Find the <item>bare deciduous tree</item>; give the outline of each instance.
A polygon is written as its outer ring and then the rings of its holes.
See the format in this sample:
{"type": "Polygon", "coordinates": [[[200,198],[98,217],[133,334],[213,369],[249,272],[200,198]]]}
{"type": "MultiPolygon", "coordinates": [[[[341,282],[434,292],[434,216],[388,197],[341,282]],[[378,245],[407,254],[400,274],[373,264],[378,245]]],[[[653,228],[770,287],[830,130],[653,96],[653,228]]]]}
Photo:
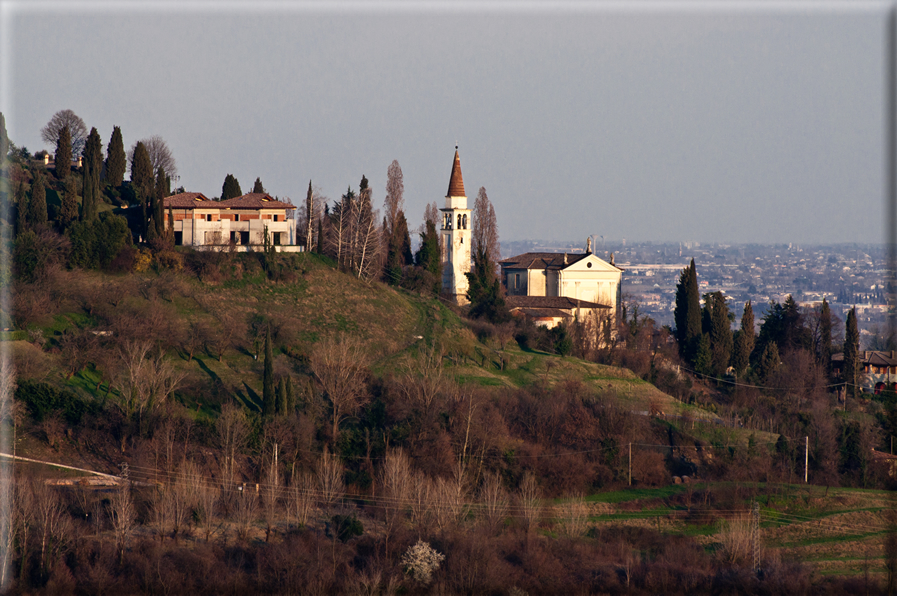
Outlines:
{"type": "Polygon", "coordinates": [[[42,482],[30,483],[33,494],[33,512],[35,521],[36,535],[40,550],[40,566],[45,573],[49,570],[51,561],[53,561],[68,548],[72,530],[71,519],[59,497],[54,490],[42,482]]]}
{"type": "Polygon", "coordinates": [[[418,535],[422,534],[429,525],[432,513],[432,505],[433,483],[423,472],[417,472],[412,475],[411,489],[409,495],[410,508],[412,521],[418,529],[418,535]]]}
{"type": "Polygon", "coordinates": [[[588,525],[588,508],[582,496],[578,496],[568,500],[559,508],[561,529],[566,536],[573,538],[578,537],[584,534],[588,525]]]}
{"type": "Polygon", "coordinates": [[[230,485],[235,479],[238,468],[236,462],[236,457],[245,444],[250,432],[248,421],[242,407],[228,403],[223,406],[216,424],[219,445],[224,450],[224,461],[222,467],[222,479],[225,485],[230,485]]]}
{"type": "Polygon", "coordinates": [[[119,406],[128,418],[135,414],[139,418],[163,404],[172,393],[178,388],[186,373],[176,371],[160,350],[154,350],[151,341],[128,341],[120,349],[121,368],[119,384],[121,396],[119,406]]]}
{"type": "Polygon", "coordinates": [[[315,502],[316,483],[315,476],[308,472],[304,471],[299,473],[292,479],[289,493],[290,497],[290,505],[289,510],[293,519],[298,525],[303,526],[307,525],[315,502]]]}
{"type": "Polygon", "coordinates": [[[479,493],[479,500],[482,514],[484,520],[493,530],[499,527],[507,514],[510,502],[509,497],[502,484],[500,476],[496,473],[486,473],[484,477],[479,493]]]}
{"type": "Polygon", "coordinates": [[[365,388],[366,354],[359,343],[354,339],[344,336],[328,338],[316,345],[310,359],[310,367],[332,405],[332,441],[336,443],[340,421],[355,414],[358,408],[366,402],[365,388]]]}
{"type": "Polygon", "coordinates": [[[402,170],[397,160],[393,160],[388,169],[387,174],[386,194],[384,202],[385,214],[388,229],[386,233],[391,234],[395,228],[395,226],[399,212],[404,210],[404,187],[402,170]]]}
{"type": "Polygon", "coordinates": [[[385,541],[384,549],[388,554],[389,540],[390,536],[404,515],[412,488],[413,475],[409,459],[402,449],[389,449],[386,454],[379,476],[380,497],[384,511],[384,527],[385,541]]]}
{"type": "Polygon", "coordinates": [[[124,550],[127,546],[129,542],[136,525],[136,511],[131,496],[129,487],[125,486],[115,491],[109,502],[109,516],[111,520],[117,548],[119,552],[119,558],[120,564],[123,559],[124,550]]]}
{"type": "Polygon", "coordinates": [[[402,382],[400,386],[400,390],[408,400],[426,412],[430,410],[445,385],[446,381],[443,371],[443,351],[441,345],[435,343],[430,346],[421,346],[418,356],[410,359],[402,366],[402,382]]]}
{"type": "Polygon", "coordinates": [[[518,494],[518,508],[523,525],[528,533],[538,525],[540,518],[540,492],[534,476],[531,472],[526,472],[523,477],[520,484],[518,494]]]}
{"type": "Polygon", "coordinates": [[[41,139],[51,146],[55,146],[60,133],[64,127],[68,127],[71,138],[72,155],[77,157],[81,155],[85,145],[88,134],[88,131],[83,120],[70,109],[66,109],[57,112],[52,116],[50,120],[41,130],[41,139]]]}
{"type": "Polygon", "coordinates": [[[138,143],[143,143],[149,155],[152,166],[152,171],[155,172],[161,167],[170,178],[174,178],[178,173],[176,162],[167,144],[161,136],[154,135],[148,138],[142,139],[134,143],[127,155],[127,160],[128,164],[132,164],[134,152],[138,143]]]}
{"type": "Polygon", "coordinates": [[[345,471],[342,463],[338,456],[331,453],[326,446],[318,462],[316,472],[317,472],[318,492],[322,508],[328,510],[336,508],[343,497],[345,493],[344,475],[345,471]]]}
{"type": "Polygon", "coordinates": [[[487,254],[490,262],[496,262],[501,259],[497,222],[494,209],[487,196],[485,187],[481,187],[475,200],[472,216],[472,254],[477,254],[482,250],[487,254]]]}
{"type": "Polygon", "coordinates": [[[248,537],[253,525],[257,518],[258,506],[258,495],[255,489],[247,486],[237,496],[233,514],[238,540],[245,541],[248,537]]]}

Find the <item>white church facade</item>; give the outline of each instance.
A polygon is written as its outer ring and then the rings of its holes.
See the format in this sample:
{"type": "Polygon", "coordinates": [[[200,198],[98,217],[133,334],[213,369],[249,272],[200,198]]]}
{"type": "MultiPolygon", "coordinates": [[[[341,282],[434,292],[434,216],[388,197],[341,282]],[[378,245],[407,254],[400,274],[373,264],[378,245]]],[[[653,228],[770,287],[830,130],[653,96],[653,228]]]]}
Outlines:
{"type": "MultiPolygon", "coordinates": [[[[507,294],[507,303],[512,312],[529,318],[538,324],[552,327],[565,321],[582,320],[593,315],[611,323],[613,328],[619,318],[622,298],[622,269],[614,265],[612,255],[609,263],[592,254],[590,239],[584,253],[527,253],[500,261],[502,282],[507,294]]],[[[468,281],[466,274],[471,271],[472,213],[468,207],[461,169],[457,145],[443,212],[440,232],[441,258],[443,265],[442,292],[460,305],[467,304],[468,281]]]]}
{"type": "Polygon", "coordinates": [[[562,322],[576,319],[580,320],[592,314],[609,319],[614,323],[619,319],[622,294],[622,269],[595,256],[589,243],[585,253],[526,253],[500,261],[502,282],[507,292],[507,302],[512,311],[528,317],[538,324],[553,327],[562,322]]]}

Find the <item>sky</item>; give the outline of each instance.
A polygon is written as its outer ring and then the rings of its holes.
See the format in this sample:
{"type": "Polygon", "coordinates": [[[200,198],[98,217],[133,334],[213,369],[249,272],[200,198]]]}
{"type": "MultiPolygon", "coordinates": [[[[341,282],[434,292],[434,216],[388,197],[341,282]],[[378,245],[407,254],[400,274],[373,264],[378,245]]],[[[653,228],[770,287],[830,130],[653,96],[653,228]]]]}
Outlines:
{"type": "Polygon", "coordinates": [[[426,203],[443,204],[457,143],[469,205],[483,186],[495,208],[501,239],[563,241],[603,235],[607,240],[787,243],[884,242],[886,176],[885,91],[886,2],[569,2],[565,3],[319,2],[22,2],[0,0],[0,103],[11,141],[32,151],[54,149],[40,140],[40,130],[57,110],[72,109],[107,142],[115,125],[121,126],[125,145],[159,134],[171,148],[185,189],[217,197],[228,172],[249,192],[257,176],[271,195],[303,202],[309,181],[332,201],[367,176],[376,206],[382,206],[388,166],[397,159],[404,173],[406,213],[412,228],[420,225],[426,203]]]}

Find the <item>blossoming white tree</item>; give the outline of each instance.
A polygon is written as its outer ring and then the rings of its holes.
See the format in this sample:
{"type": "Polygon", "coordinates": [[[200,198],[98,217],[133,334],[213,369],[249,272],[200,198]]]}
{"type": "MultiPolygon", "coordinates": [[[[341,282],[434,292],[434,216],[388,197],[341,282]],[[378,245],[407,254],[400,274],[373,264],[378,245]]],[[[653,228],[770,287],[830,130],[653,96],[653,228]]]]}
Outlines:
{"type": "Polygon", "coordinates": [[[410,575],[417,581],[423,584],[429,583],[432,579],[432,575],[439,567],[445,556],[433,549],[428,543],[418,540],[418,542],[409,548],[402,557],[401,561],[406,573],[410,575]]]}

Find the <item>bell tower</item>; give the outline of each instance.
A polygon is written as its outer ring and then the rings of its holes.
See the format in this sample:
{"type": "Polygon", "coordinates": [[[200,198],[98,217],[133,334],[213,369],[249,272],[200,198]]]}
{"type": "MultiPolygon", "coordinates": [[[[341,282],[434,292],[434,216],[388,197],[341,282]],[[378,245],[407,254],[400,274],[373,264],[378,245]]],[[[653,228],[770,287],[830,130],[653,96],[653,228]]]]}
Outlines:
{"type": "Polygon", "coordinates": [[[443,213],[441,233],[441,253],[443,265],[442,288],[444,293],[449,294],[458,305],[467,304],[468,279],[465,274],[471,270],[471,231],[472,225],[471,212],[467,207],[467,198],[465,194],[457,145],[447,194],[445,198],[445,207],[439,210],[443,213]]]}

